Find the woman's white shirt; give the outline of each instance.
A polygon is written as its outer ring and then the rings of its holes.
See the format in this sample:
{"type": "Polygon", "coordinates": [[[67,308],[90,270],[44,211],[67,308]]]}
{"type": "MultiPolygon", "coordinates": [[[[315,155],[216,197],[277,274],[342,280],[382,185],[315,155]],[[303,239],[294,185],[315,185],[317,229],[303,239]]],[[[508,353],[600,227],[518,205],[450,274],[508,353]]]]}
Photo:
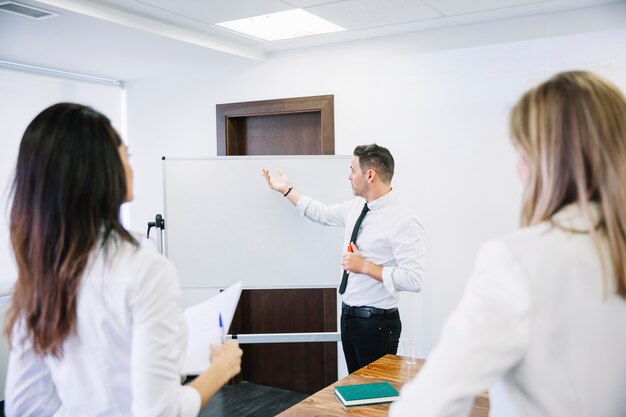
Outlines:
{"type": "Polygon", "coordinates": [[[172,264],[155,250],[150,242],[138,248],[124,242],[116,246],[110,245],[107,255],[102,249],[93,254],[80,284],[76,310],[76,332],[64,341],[62,358],[40,357],[35,354],[29,341],[24,339],[24,332],[21,324],[14,329],[13,348],[10,355],[5,403],[7,416],[69,416],[132,416],[136,417],[177,416],[196,416],[200,409],[200,397],[197,390],[180,384],[180,372],[186,347],[187,330],[180,301],[180,288],[176,272],[172,264]]]}
{"type": "MultiPolygon", "coordinates": [[[[399,401],[391,406],[390,416],[468,416],[476,395],[489,388],[491,415],[505,417],[588,416],[622,417],[626,415],[626,355],[626,301],[616,295],[606,245],[600,242],[600,249],[609,275],[608,282],[603,280],[603,270],[586,221],[577,206],[571,205],[558,212],[550,222],[519,230],[503,238],[484,245],[479,252],[475,269],[460,303],[446,322],[440,339],[417,377],[403,387],[399,401]]],[[[594,221],[599,217],[597,206],[592,206],[594,221]]]]}

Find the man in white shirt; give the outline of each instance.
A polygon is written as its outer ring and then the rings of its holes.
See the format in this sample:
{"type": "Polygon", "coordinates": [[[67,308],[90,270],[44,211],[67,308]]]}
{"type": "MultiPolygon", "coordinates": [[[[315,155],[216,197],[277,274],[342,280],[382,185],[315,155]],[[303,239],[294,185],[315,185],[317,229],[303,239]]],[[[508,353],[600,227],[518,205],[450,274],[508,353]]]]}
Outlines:
{"type": "Polygon", "coordinates": [[[412,211],[399,202],[391,186],[394,169],[394,161],[390,152],[385,148],[375,144],[356,146],[349,176],[355,198],[339,204],[326,205],[301,194],[290,185],[287,177],[280,170],[276,179],[264,168],[263,174],[271,188],[282,193],[298,210],[300,214],[315,222],[328,226],[345,227],[344,240],[345,253],[341,265],[344,272],[339,290],[342,295],[342,310],[341,323],[342,343],[348,369],[351,373],[388,353],[396,354],[401,331],[401,324],[398,308],[398,291],[420,292],[424,274],[424,245],[423,228],[412,211]]]}

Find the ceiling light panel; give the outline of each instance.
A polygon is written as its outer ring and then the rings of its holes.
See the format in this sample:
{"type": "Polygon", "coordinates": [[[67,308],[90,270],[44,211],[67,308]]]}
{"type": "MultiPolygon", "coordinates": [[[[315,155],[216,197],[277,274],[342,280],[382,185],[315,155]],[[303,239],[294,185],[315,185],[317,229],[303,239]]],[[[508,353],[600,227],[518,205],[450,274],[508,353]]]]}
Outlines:
{"type": "Polygon", "coordinates": [[[286,11],[226,22],[218,23],[217,26],[251,37],[265,41],[275,41],[342,31],[346,29],[301,9],[295,9],[286,11]]]}

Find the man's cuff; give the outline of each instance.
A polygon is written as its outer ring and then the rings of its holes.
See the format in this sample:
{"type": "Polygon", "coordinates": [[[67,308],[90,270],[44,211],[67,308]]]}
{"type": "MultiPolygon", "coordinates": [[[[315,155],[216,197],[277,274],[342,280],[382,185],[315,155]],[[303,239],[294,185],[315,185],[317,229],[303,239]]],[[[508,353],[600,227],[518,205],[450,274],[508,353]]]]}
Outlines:
{"type": "Polygon", "coordinates": [[[307,196],[303,195],[301,195],[298,202],[296,206],[298,213],[302,216],[304,216],[307,208],[311,201],[311,198],[307,196]]]}
{"type": "Polygon", "coordinates": [[[389,293],[393,295],[397,293],[398,292],[394,286],[393,284],[392,273],[395,268],[393,267],[383,267],[382,274],[382,278],[383,284],[385,288],[389,293]]]}

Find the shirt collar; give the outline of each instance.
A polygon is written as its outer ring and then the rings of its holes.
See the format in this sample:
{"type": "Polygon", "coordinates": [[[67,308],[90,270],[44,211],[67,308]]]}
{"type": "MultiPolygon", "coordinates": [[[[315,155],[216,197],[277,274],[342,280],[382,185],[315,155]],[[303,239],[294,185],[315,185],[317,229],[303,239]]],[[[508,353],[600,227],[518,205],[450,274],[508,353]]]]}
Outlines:
{"type": "Polygon", "coordinates": [[[383,207],[387,204],[395,199],[395,194],[393,190],[390,190],[389,192],[382,196],[372,201],[367,203],[369,209],[374,211],[383,207]]]}
{"type": "Polygon", "coordinates": [[[579,203],[573,203],[564,207],[552,216],[551,222],[556,226],[567,231],[578,233],[586,233],[590,231],[591,227],[596,228],[600,225],[601,219],[601,212],[599,204],[596,202],[588,202],[590,220],[587,216],[582,207],[579,203]]]}

